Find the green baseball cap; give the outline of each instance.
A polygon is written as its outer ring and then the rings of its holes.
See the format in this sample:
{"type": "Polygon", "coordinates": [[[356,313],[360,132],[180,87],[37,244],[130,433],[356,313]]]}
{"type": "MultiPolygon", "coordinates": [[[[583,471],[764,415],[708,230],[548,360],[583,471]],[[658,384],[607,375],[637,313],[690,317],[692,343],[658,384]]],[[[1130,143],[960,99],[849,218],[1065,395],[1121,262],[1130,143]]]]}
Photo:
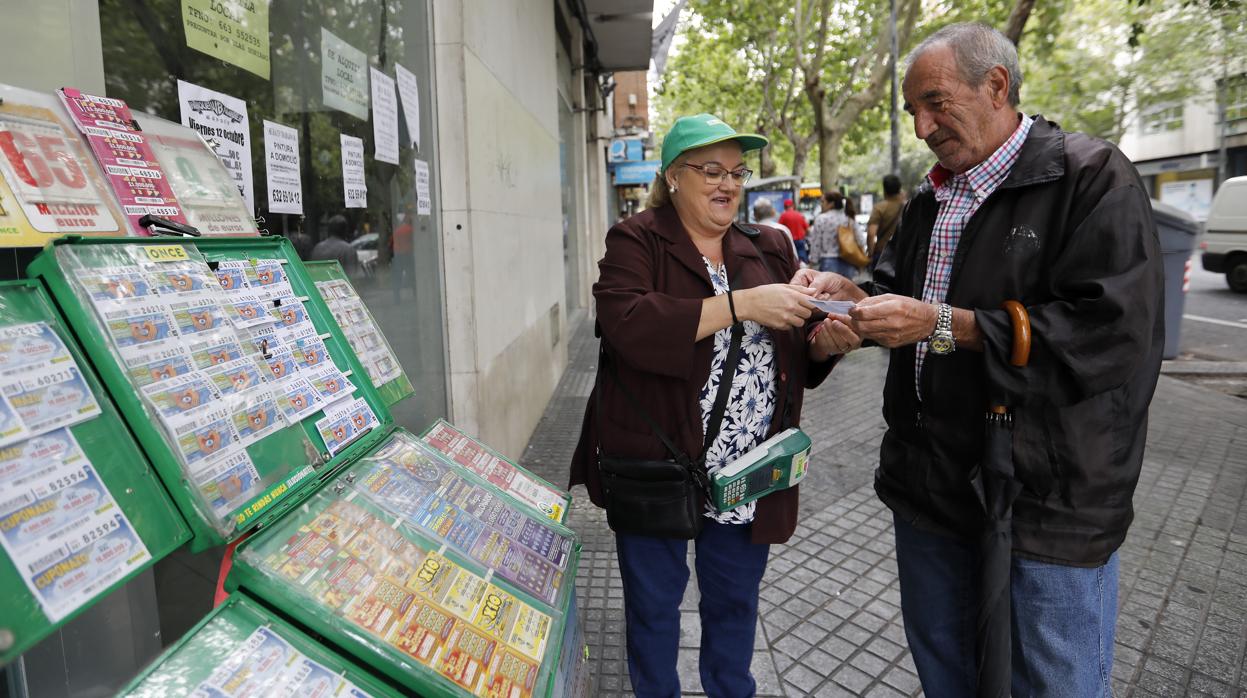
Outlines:
{"type": "Polygon", "coordinates": [[[755,134],[739,133],[718,118],[706,112],[695,115],[682,117],[676,120],[663,142],[662,151],[662,173],[681,154],[692,149],[729,140],[737,140],[744,152],[761,149],[769,143],[768,138],[755,134]]]}

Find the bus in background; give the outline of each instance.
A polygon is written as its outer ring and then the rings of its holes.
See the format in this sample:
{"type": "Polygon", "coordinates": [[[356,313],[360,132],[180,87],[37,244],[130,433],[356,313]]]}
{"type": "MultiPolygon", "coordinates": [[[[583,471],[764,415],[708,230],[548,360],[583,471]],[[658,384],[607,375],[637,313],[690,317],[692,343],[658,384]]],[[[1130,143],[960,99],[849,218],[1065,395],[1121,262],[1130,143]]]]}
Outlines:
{"type": "Polygon", "coordinates": [[[748,181],[745,186],[745,194],[740,201],[743,208],[738,215],[738,219],[744,222],[751,223],[756,222],[753,215],[753,206],[760,200],[765,199],[771,203],[777,214],[783,212],[783,200],[793,198],[793,187],[800,179],[795,176],[777,176],[748,181]]]}

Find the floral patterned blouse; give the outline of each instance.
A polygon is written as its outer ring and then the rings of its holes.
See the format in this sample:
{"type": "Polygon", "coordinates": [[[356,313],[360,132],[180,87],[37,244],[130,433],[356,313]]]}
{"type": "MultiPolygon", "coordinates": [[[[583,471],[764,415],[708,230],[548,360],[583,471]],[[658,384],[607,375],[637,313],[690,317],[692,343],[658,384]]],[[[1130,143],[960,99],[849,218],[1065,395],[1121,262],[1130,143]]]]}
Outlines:
{"type": "MultiPolygon", "coordinates": [[[[752,321],[745,321],[741,354],[732,385],[719,434],[709,448],[705,459],[708,473],[712,475],[766,439],[771,423],[775,406],[777,369],[771,335],[767,329],[752,321]]],[[[710,414],[717,394],[729,348],[731,327],[716,331],[714,338],[714,351],[709,378],[699,393],[703,434],[708,431],[710,414]]],[[[707,501],[705,515],[721,523],[743,524],[753,521],[756,502],[749,502],[721,514],[707,501]]],[[[728,280],[725,265],[716,266],[703,256],[716,296],[728,291],[728,280]]]]}

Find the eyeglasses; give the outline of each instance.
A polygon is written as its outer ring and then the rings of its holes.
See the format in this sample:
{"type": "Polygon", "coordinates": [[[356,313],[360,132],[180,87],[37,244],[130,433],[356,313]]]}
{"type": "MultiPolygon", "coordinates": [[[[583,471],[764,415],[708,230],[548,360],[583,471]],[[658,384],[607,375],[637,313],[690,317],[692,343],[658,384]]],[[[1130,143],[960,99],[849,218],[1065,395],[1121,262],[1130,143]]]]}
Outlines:
{"type": "Polygon", "coordinates": [[[753,171],[744,167],[734,170],[729,170],[717,164],[698,165],[684,162],[684,166],[700,171],[704,177],[707,185],[716,186],[722,183],[729,173],[736,184],[742,185],[749,181],[753,171]]]}

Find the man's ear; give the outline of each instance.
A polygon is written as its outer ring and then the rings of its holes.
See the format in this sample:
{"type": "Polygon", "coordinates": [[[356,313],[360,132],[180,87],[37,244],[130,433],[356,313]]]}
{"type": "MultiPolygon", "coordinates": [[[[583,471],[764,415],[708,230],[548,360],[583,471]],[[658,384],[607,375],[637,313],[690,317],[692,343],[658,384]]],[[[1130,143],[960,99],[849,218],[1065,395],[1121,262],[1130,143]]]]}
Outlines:
{"type": "Polygon", "coordinates": [[[1002,65],[997,65],[990,69],[985,81],[994,107],[999,108],[1008,105],[1008,96],[1010,85],[1010,80],[1008,72],[1002,65]]]}

